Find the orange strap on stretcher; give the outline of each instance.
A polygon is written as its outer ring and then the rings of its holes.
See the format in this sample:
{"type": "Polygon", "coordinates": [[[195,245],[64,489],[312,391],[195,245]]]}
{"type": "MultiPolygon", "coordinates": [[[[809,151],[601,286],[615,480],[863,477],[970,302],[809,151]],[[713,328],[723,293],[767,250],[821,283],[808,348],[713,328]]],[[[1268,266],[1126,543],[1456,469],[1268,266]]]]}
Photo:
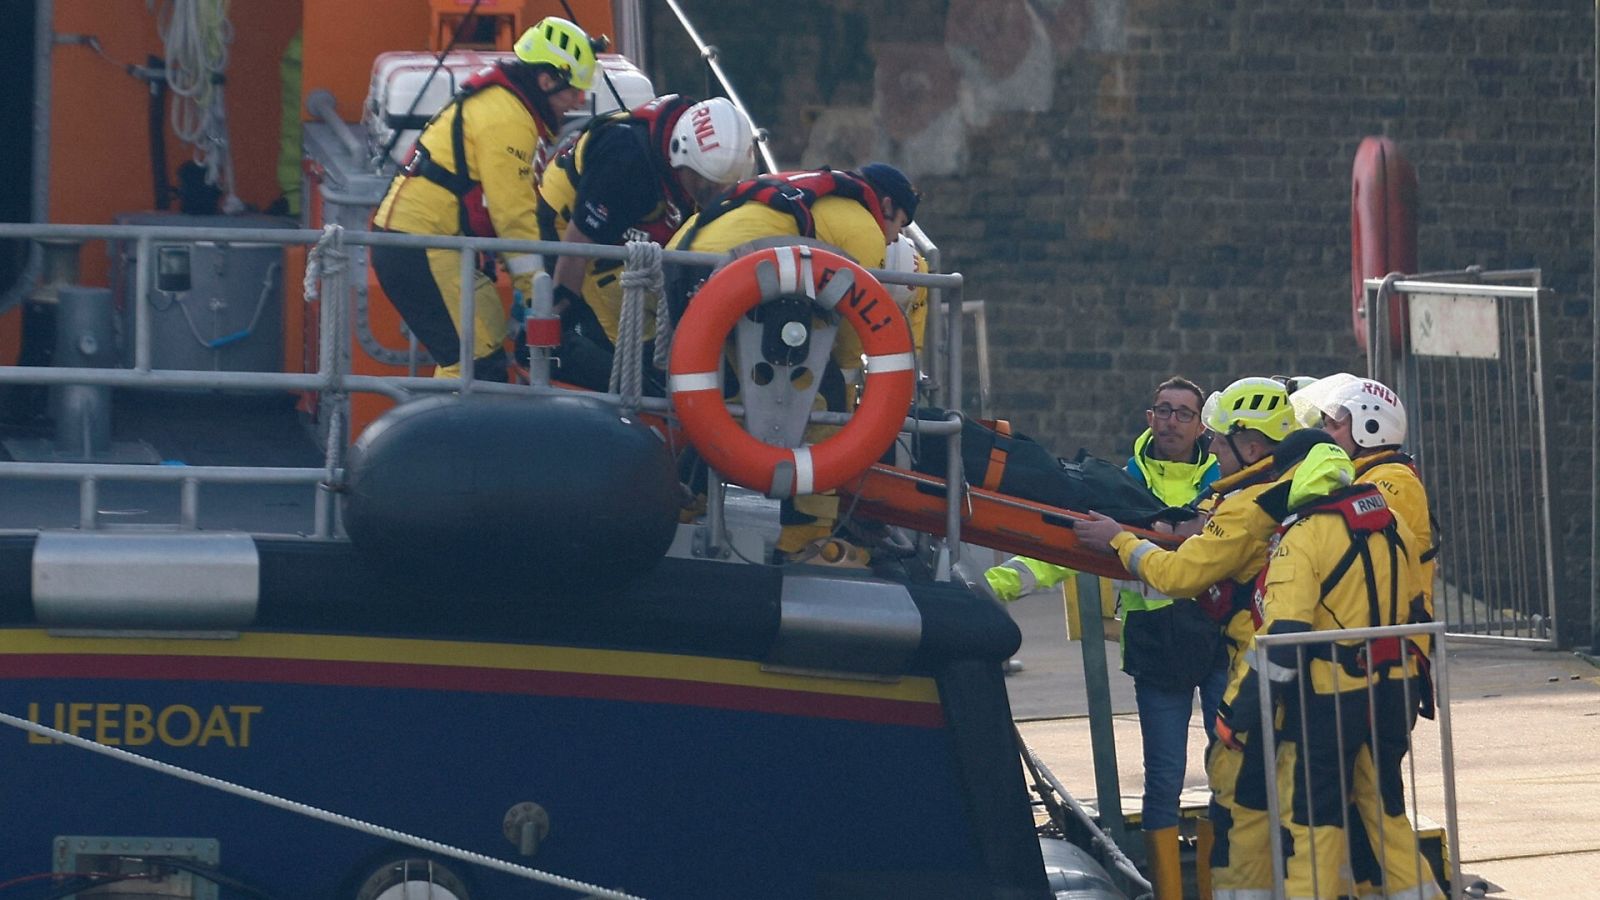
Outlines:
{"type": "Polygon", "coordinates": [[[981,482],[981,487],[987,490],[998,491],[1001,479],[1003,475],[1009,451],[1009,447],[1012,430],[1008,420],[994,420],[990,426],[995,433],[995,439],[990,451],[988,463],[981,482]]]}

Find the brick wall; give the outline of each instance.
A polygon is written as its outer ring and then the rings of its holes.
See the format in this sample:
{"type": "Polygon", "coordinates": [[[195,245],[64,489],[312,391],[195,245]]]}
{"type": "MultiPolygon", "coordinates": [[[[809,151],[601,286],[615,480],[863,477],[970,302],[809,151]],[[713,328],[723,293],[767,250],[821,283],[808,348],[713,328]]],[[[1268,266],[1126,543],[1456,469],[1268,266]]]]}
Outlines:
{"type": "MultiPolygon", "coordinates": [[[[1325,0],[1316,4],[1237,0],[842,0],[770,7],[723,0],[681,2],[723,59],[786,164],[890,159],[912,170],[927,196],[919,220],[945,250],[947,267],[968,277],[967,298],[988,301],[996,406],[1065,456],[1080,446],[1100,455],[1119,456],[1138,430],[1150,386],[1174,371],[1215,387],[1243,374],[1362,371],[1349,313],[1349,168],[1359,139],[1372,133],[1392,136],[1415,165],[1421,181],[1420,260],[1424,269],[1540,267],[1557,295],[1544,323],[1564,641],[1588,642],[1593,351],[1594,4],[1577,0],[1325,0]]],[[[665,87],[700,94],[704,85],[664,9],[654,4],[654,70],[665,87]]]]}

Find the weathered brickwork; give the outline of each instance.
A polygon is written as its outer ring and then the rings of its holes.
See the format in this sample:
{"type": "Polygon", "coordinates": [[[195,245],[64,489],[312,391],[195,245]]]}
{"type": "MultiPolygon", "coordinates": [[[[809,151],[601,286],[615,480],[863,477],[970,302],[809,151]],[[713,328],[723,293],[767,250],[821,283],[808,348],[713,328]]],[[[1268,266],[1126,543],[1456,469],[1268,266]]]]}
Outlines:
{"type": "MultiPolygon", "coordinates": [[[[1243,374],[1362,371],[1349,311],[1349,168],[1364,135],[1390,135],[1415,165],[1421,182],[1420,259],[1424,269],[1539,267],[1557,295],[1544,320],[1563,639],[1587,644],[1593,376],[1594,5],[1583,0],[1305,0],[847,0],[773,5],[725,0],[682,0],[763,123],[773,129],[780,162],[797,164],[820,145],[841,166],[884,157],[910,168],[927,196],[919,220],[968,280],[967,298],[987,300],[996,406],[1059,451],[1120,455],[1138,429],[1150,386],[1175,371],[1214,387],[1243,374]],[[868,131],[851,131],[841,110],[854,107],[868,131]],[[839,122],[824,142],[812,131],[839,122]]],[[[656,75],[685,93],[704,90],[664,10],[654,6],[656,75]]]]}

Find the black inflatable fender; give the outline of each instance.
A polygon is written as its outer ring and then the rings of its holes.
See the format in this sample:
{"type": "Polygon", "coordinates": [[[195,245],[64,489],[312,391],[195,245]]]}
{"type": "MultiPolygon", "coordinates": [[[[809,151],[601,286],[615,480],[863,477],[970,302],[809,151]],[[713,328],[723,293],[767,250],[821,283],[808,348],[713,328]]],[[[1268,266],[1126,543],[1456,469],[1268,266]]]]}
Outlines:
{"type": "Polygon", "coordinates": [[[456,596],[480,592],[558,599],[612,589],[651,569],[665,553],[675,532],[680,499],[673,459],[658,433],[596,398],[573,396],[430,398],[399,406],[368,427],[352,449],[347,469],[343,522],[353,544],[370,560],[406,579],[423,579],[456,596]]]}

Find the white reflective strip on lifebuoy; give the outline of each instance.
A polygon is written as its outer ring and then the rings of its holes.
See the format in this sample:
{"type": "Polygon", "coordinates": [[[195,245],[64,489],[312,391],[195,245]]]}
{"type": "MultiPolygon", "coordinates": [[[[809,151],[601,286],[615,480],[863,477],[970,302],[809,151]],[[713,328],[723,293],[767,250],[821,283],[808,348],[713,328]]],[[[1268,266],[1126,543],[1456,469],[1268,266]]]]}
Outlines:
{"type": "Polygon", "coordinates": [[[912,370],[915,364],[914,354],[909,352],[903,353],[866,356],[866,370],[869,376],[873,374],[912,370]]]}
{"type": "Polygon", "coordinates": [[[795,495],[812,494],[814,485],[814,467],[811,450],[809,446],[793,449],[793,455],[795,466],[795,495]]]}
{"type": "Polygon", "coordinates": [[[828,278],[822,289],[813,299],[820,306],[828,310],[833,310],[844,296],[851,291],[854,286],[854,272],[848,268],[841,268],[834,271],[828,278]]]}
{"type": "Polygon", "coordinates": [[[808,298],[815,299],[816,295],[816,288],[813,269],[811,252],[809,247],[801,246],[798,250],[801,260],[800,285],[808,298]]]}
{"type": "Polygon", "coordinates": [[[542,267],[542,258],[537,254],[505,254],[507,272],[513,276],[529,274],[535,272],[542,267]]]}
{"type": "Polygon", "coordinates": [[[668,388],[671,393],[685,393],[708,390],[715,390],[719,388],[717,371],[709,372],[690,373],[669,376],[668,388]]]}
{"type": "Polygon", "coordinates": [[[773,253],[778,265],[778,282],[780,294],[785,295],[791,295],[797,292],[797,269],[793,252],[790,248],[781,248],[773,253]]]}

